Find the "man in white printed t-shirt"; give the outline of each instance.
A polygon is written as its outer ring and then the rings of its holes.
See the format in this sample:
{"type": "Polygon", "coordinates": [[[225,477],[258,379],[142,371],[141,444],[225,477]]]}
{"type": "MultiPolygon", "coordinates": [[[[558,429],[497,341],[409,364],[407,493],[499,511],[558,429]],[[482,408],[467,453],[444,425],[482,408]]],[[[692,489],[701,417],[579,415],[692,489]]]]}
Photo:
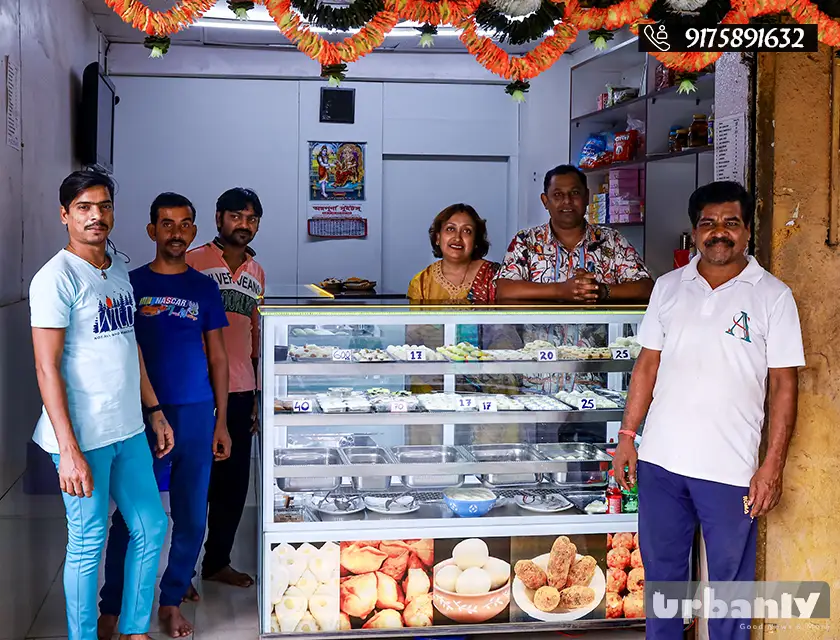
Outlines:
{"type": "MultiPolygon", "coordinates": [[[[699,254],[685,267],[663,276],[657,281],[638,336],[643,349],[635,367],[614,463],[616,478],[625,489],[635,483],[638,470],[639,510],[639,539],[646,581],[688,581],[690,552],[697,525],[702,526],[711,581],[751,581],[755,579],[757,517],[768,513],[779,502],[788,445],[796,423],[798,368],[806,365],[796,304],[789,288],[745,254],[753,222],[753,200],[742,186],[733,182],[715,182],[697,189],[689,200],[689,213],[699,254]],[[759,467],[758,454],[764,420],[768,377],[769,381],[768,447],[764,462],[759,467]],[[646,415],[644,431],[637,459],[633,438],[646,415]]],[[[749,639],[749,621],[734,619],[710,619],[711,640],[749,639]]],[[[682,617],[673,620],[648,618],[646,638],[657,640],[683,638],[682,617]]]]}
{"type": "Polygon", "coordinates": [[[156,454],[163,458],[174,446],[172,430],[160,409],[137,345],[134,328],[135,302],[125,263],[108,251],[108,237],[114,225],[113,201],[114,183],[106,174],[86,171],[69,174],[60,187],[61,221],[68,229],[68,244],[40,269],[31,282],[29,300],[37,379],[44,406],[32,439],[51,455],[58,472],[66,514],[68,537],[64,574],[64,590],[69,640],[91,640],[97,638],[97,602],[98,570],[106,537],[111,497],[125,516],[131,539],[125,559],[125,579],[119,626],[121,640],[148,640],[157,569],[168,522],[155,481],[150,450],[144,432],[144,413],[157,438],[156,454]]]}

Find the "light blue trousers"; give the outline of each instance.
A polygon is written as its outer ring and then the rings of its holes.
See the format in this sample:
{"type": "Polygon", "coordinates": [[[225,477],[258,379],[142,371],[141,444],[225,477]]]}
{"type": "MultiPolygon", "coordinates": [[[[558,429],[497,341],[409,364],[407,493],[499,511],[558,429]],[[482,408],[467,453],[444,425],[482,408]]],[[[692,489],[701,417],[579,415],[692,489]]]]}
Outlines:
{"type": "MultiPolygon", "coordinates": [[[[68,525],[68,539],[64,573],[64,586],[69,640],[91,640],[97,637],[97,599],[98,571],[107,535],[110,496],[114,499],[125,520],[130,536],[125,563],[125,574],[119,630],[123,634],[140,634],[149,632],[158,563],[168,524],[154,476],[151,455],[145,435],[141,434],[124,441],[84,453],[92,472],[94,491],[90,498],[73,497],[63,493],[68,525]]],[[[58,468],[59,456],[53,455],[54,462],[58,468]]]]}

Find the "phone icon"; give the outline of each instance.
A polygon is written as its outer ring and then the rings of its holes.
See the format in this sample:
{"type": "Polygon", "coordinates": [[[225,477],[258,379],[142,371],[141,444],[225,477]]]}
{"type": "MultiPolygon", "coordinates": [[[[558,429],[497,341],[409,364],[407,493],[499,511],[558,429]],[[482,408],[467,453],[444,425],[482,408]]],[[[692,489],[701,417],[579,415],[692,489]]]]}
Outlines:
{"type": "Polygon", "coordinates": [[[650,43],[661,52],[668,52],[672,46],[668,42],[668,35],[666,31],[665,25],[660,25],[657,31],[655,30],[653,25],[648,24],[643,27],[643,33],[650,43]]]}

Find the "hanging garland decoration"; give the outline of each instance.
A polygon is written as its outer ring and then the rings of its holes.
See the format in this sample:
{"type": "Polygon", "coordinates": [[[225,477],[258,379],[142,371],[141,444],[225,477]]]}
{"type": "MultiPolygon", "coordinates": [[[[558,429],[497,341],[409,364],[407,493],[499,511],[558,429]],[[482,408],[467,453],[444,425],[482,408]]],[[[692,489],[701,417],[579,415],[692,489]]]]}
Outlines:
{"type": "Polygon", "coordinates": [[[588,30],[605,29],[614,30],[629,24],[633,24],[644,18],[653,4],[653,0],[625,0],[605,8],[585,8],[581,5],[580,0],[568,0],[565,4],[564,19],[568,24],[573,24],[580,30],[588,30]]]}
{"type": "Polygon", "coordinates": [[[342,81],[346,78],[347,65],[343,63],[339,64],[333,65],[322,65],[321,70],[320,77],[328,80],[328,85],[331,87],[338,87],[342,81]]]}
{"type": "MultiPolygon", "coordinates": [[[[379,12],[360,30],[337,44],[329,42],[312,31],[309,26],[303,23],[299,14],[292,9],[290,0],[264,0],[269,13],[275,21],[283,35],[295,44],[300,51],[312,59],[321,63],[322,67],[333,68],[337,65],[353,62],[366,55],[382,44],[388,32],[396,26],[400,19],[391,0],[387,0],[385,9],[379,12]]],[[[333,81],[339,82],[343,79],[342,74],[338,74],[333,81]]]]}
{"type": "Polygon", "coordinates": [[[292,0],[291,5],[299,13],[304,16],[310,24],[338,31],[347,31],[360,28],[367,24],[378,13],[385,10],[384,0],[354,0],[349,6],[340,8],[331,6],[318,0],[292,0]]]}
{"type": "Polygon", "coordinates": [[[228,7],[235,15],[237,19],[245,21],[249,20],[248,12],[255,8],[255,2],[250,0],[246,1],[242,0],[228,0],[228,7]]]}
{"type": "Polygon", "coordinates": [[[589,32],[589,40],[590,42],[596,50],[606,50],[608,47],[608,42],[615,38],[613,32],[607,29],[596,29],[589,32]]]}
{"type": "Polygon", "coordinates": [[[149,58],[162,58],[168,51],[172,42],[168,36],[147,36],[144,41],[144,47],[150,50],[149,58]]]}
{"type": "Polygon", "coordinates": [[[732,10],[731,0],[706,0],[698,8],[696,0],[656,0],[647,15],[651,19],[658,22],[678,23],[683,26],[708,27],[716,25],[732,10]],[[697,7],[691,10],[685,7],[697,7]]]}
{"type": "Polygon", "coordinates": [[[438,32],[436,26],[427,23],[418,28],[421,35],[419,43],[419,47],[425,48],[434,47],[434,37],[438,32]]]}
{"type": "Polygon", "coordinates": [[[144,32],[148,35],[162,37],[174,34],[189,26],[203,15],[216,4],[215,0],[181,0],[166,12],[152,11],[140,0],[105,0],[106,5],[112,9],[123,21],[144,32]]]}
{"type": "Polygon", "coordinates": [[[524,94],[528,88],[527,81],[539,75],[551,67],[577,38],[578,30],[575,26],[562,22],[555,25],[552,34],[539,43],[533,50],[522,56],[512,56],[502,49],[490,38],[478,35],[478,24],[472,15],[461,24],[462,33],[460,39],[477,61],[489,71],[499,76],[512,81],[506,90],[517,101],[524,101],[524,94]]]}
{"type": "Polygon", "coordinates": [[[563,6],[551,0],[542,0],[538,9],[523,19],[512,19],[488,2],[481,2],[474,14],[475,20],[481,29],[493,32],[500,43],[507,41],[512,45],[519,45],[540,39],[559,21],[563,18],[563,6]]]}
{"type": "Polygon", "coordinates": [[[441,26],[446,25],[457,26],[474,13],[479,5],[480,0],[394,0],[395,8],[401,19],[434,26],[441,26]]]}

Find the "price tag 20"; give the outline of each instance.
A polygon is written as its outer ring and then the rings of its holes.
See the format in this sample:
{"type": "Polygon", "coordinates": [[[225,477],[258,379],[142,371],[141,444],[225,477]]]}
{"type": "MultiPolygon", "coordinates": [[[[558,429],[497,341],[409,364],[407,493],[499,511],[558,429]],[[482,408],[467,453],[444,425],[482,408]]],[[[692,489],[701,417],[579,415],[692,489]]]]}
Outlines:
{"type": "Polygon", "coordinates": [[[629,349],[624,347],[618,348],[612,348],[612,360],[632,360],[631,355],[629,349]]]}
{"type": "Polygon", "coordinates": [[[413,349],[408,351],[408,360],[413,362],[424,361],[426,360],[426,353],[425,349],[413,349]]]}
{"type": "Polygon", "coordinates": [[[479,402],[479,410],[482,412],[495,412],[498,410],[496,400],[494,399],[486,399],[479,402]]]}
{"type": "Polygon", "coordinates": [[[538,352],[538,362],[552,362],[556,361],[557,357],[557,353],[555,349],[540,349],[538,352]]]}
{"type": "Polygon", "coordinates": [[[352,362],[352,349],[335,349],[332,354],[332,360],[335,362],[352,362]]]}
{"type": "Polygon", "coordinates": [[[475,399],[468,397],[463,397],[458,399],[456,406],[456,411],[469,411],[474,409],[475,405],[475,399]]]}
{"type": "Polygon", "coordinates": [[[293,413],[311,413],[313,410],[311,401],[307,400],[295,400],[293,403],[293,413]]]}
{"type": "Polygon", "coordinates": [[[390,402],[390,413],[408,413],[408,403],[403,400],[395,400],[390,402]]]}
{"type": "Polygon", "coordinates": [[[596,410],[595,400],[592,398],[585,398],[587,397],[578,399],[578,409],[582,411],[596,410]]]}

